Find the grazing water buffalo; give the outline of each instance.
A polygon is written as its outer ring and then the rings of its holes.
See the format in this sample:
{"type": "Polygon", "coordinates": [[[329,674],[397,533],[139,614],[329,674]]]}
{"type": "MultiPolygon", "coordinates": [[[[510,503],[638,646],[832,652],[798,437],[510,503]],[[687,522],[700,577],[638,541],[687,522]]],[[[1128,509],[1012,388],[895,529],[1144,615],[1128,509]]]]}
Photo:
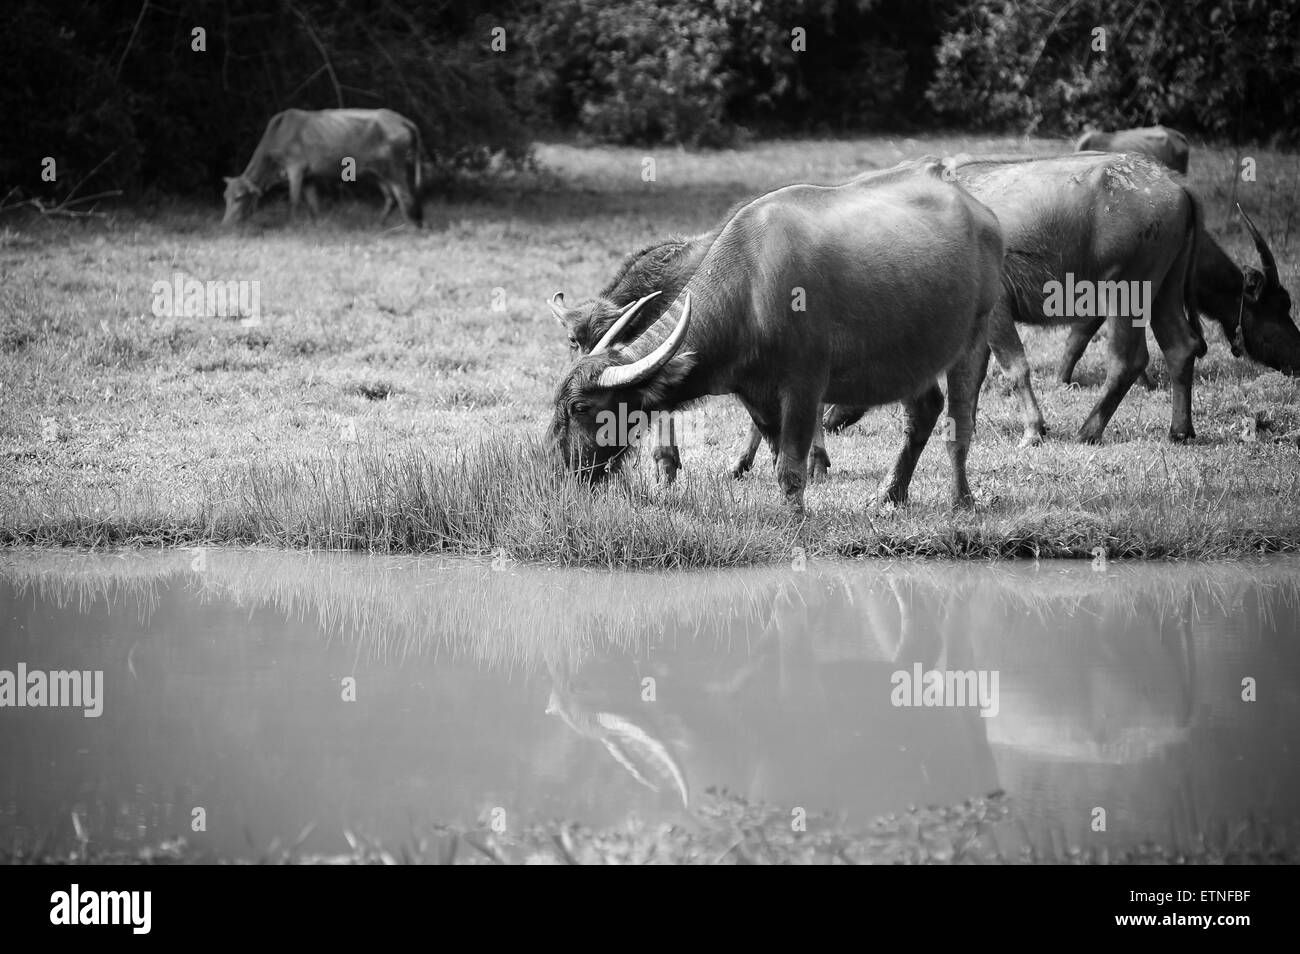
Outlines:
{"type": "MultiPolygon", "coordinates": [[[[711,235],[707,233],[694,238],[671,238],[646,247],[628,256],[615,277],[596,297],[573,308],[566,308],[563,293],[557,292],[549,302],[552,313],[566,334],[570,350],[575,355],[589,353],[630,304],[659,291],[658,302],[647,302],[624,328],[620,336],[630,339],[644,331],[662,314],[663,308],[677,297],[693,269],[708,248],[711,235]]],[[[681,458],[676,443],[672,416],[662,419],[653,454],[658,479],[666,483],[672,482],[681,466],[681,458]]],[[[809,476],[814,479],[824,475],[829,466],[822,430],[817,427],[809,457],[809,476]]]]}
{"type": "MultiPolygon", "coordinates": [[[[1300,376],[1300,333],[1291,317],[1291,297],[1281,283],[1277,264],[1266,241],[1249,216],[1242,210],[1242,215],[1261,261],[1262,271],[1237,266],[1219,244],[1205,230],[1199,234],[1194,275],[1196,306],[1203,315],[1218,323],[1235,356],[1245,355],[1257,362],[1292,376],[1300,376]]],[[[1057,372],[1061,383],[1069,384],[1078,360],[1102,324],[1101,319],[1073,326],[1057,372]]]]}
{"type": "Polygon", "coordinates": [[[570,470],[597,480],[620,464],[630,441],[602,439],[606,422],[640,412],[671,411],[710,395],[733,393],[740,398],[763,435],[778,449],[777,478],[790,506],[802,511],[807,465],[823,397],[871,406],[901,401],[905,409],[905,438],[894,467],[881,485],[881,501],[903,503],[917,459],[945,403],[936,377],[947,373],[953,503],[965,506],[972,500],[965,469],[978,392],[987,364],[985,320],[998,295],[1003,240],[994,214],[944,177],[939,161],[912,162],[836,187],[791,185],[742,205],[686,255],[665,254],[661,287],[624,308],[599,299],[584,308],[592,315],[620,314],[612,327],[565,375],[556,391],[550,437],[557,458],[570,470]],[[652,301],[659,314],[641,334],[620,344],[620,332],[652,301]]]}
{"type": "MultiPolygon", "coordinates": [[[[957,181],[995,212],[1003,228],[1007,248],[1002,295],[989,318],[989,338],[995,357],[1009,376],[1020,401],[1025,428],[1021,446],[1038,443],[1047,429],[1030,384],[1030,370],[1015,324],[1079,324],[1096,328],[1098,319],[1109,323],[1109,360],[1104,392],[1078,433],[1081,442],[1098,442],[1111,415],[1147,363],[1145,327],[1148,322],[1164,354],[1171,378],[1172,406],[1170,438],[1178,442],[1195,436],[1190,414],[1193,361],[1206,351],[1194,304],[1193,278],[1201,216],[1195,196],[1152,161],[1142,156],[1087,153],[1041,159],[975,159],[955,164],[957,181]],[[1125,289],[1132,293],[1127,307],[1113,307],[1125,289]],[[1134,298],[1142,304],[1143,315],[1135,315],[1134,298]]],[[[861,418],[863,407],[835,407],[826,412],[825,427],[836,431],[861,418]]]]}
{"type": "Polygon", "coordinates": [[[422,216],[419,204],[421,139],[418,127],[402,115],[388,109],[334,109],[315,111],[290,109],[272,117],[245,171],[238,177],[226,177],[224,225],[241,220],[251,211],[264,191],[277,182],[288,179],[291,217],[295,213],[305,184],[309,207],[314,216],[319,210],[312,179],[342,181],[348,159],[357,178],[364,176],[376,179],[385,198],[381,221],[385,221],[396,203],[410,223],[419,226],[422,216]]]}
{"type": "Polygon", "coordinates": [[[1135,153],[1150,157],[1179,173],[1187,174],[1190,152],[1188,142],[1181,133],[1163,126],[1156,126],[1111,132],[1088,131],[1076,142],[1076,152],[1095,151],[1118,153],[1135,153]]]}

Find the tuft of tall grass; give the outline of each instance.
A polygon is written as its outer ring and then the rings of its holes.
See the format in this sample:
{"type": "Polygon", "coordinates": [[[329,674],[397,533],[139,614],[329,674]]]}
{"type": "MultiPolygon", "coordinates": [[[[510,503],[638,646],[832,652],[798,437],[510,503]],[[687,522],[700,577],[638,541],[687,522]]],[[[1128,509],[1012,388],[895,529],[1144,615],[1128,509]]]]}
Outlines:
{"type": "Polygon", "coordinates": [[[795,517],[782,506],[767,474],[739,483],[724,473],[698,472],[668,488],[655,484],[647,466],[636,466],[595,488],[561,473],[540,438],[496,435],[459,448],[426,449],[408,444],[393,450],[373,443],[345,445],[325,456],[249,461],[186,501],[164,501],[145,483],[112,499],[75,483],[45,488],[58,505],[45,510],[39,497],[28,497],[25,509],[0,522],[0,544],[107,546],[125,544],[257,544],[306,549],[445,553],[547,564],[649,569],[734,566],[795,561],[801,557],[1094,558],[1101,549],[1107,559],[1203,558],[1295,550],[1300,539],[1300,512],[1282,505],[1263,531],[1251,505],[1235,502],[1232,476],[1212,494],[1195,473],[1148,464],[1113,468],[1089,485],[1086,501],[1071,487],[1058,492],[1048,483],[1024,501],[985,500],[974,512],[948,512],[919,494],[916,504],[883,514],[848,493],[818,495],[808,517],[795,517]]]}

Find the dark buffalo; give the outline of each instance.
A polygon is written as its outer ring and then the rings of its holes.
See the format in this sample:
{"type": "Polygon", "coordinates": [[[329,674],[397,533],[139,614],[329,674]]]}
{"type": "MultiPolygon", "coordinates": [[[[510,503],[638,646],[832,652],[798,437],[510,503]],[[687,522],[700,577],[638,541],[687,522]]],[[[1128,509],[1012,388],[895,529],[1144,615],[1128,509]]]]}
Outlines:
{"type": "MultiPolygon", "coordinates": [[[[551,310],[566,335],[570,351],[574,356],[589,353],[630,304],[658,291],[662,293],[658,303],[648,302],[621,332],[621,337],[634,338],[651,325],[662,313],[663,308],[679,294],[692,269],[707,249],[711,234],[692,238],[674,237],[646,247],[628,256],[613,280],[594,298],[574,308],[566,308],[563,293],[557,292],[549,302],[551,310]]],[[[658,479],[666,483],[673,482],[682,465],[671,416],[662,420],[663,431],[657,435],[653,453],[658,479]]],[[[822,431],[818,427],[809,456],[809,476],[814,480],[824,476],[830,466],[822,431]]]]}
{"type": "MultiPolygon", "coordinates": [[[[1205,230],[1198,236],[1195,272],[1195,299],[1200,313],[1219,324],[1234,356],[1245,356],[1268,367],[1292,376],[1300,376],[1300,333],[1291,317],[1291,298],[1280,280],[1278,266],[1265,239],[1248,215],[1242,210],[1242,215],[1261,261],[1262,270],[1239,267],[1215,240],[1205,230]]],[[[1057,372],[1061,383],[1070,384],[1075,366],[1103,322],[1094,322],[1073,326],[1057,372]]]]}
{"type": "MultiPolygon", "coordinates": [[[[1002,295],[989,320],[989,336],[994,355],[1010,377],[1021,404],[1025,428],[1021,446],[1040,442],[1046,428],[1030,383],[1030,369],[1015,323],[1098,325],[1096,316],[1044,314],[1049,283],[1150,282],[1149,322],[1170,370],[1172,397],[1171,440],[1182,441],[1195,436],[1191,418],[1191,389],[1194,360],[1206,351],[1194,306],[1193,274],[1201,216],[1195,195],[1151,160],[1141,156],[1088,153],[1042,159],[976,159],[956,164],[956,178],[972,195],[992,208],[1002,224],[1007,250],[1002,295]]],[[[1100,319],[1109,324],[1109,364],[1103,394],[1078,432],[1080,441],[1097,443],[1115,409],[1147,364],[1145,325],[1119,310],[1100,319]]],[[[863,407],[836,407],[827,411],[825,427],[836,431],[861,417],[863,407]]]]}
{"type": "Polygon", "coordinates": [[[936,379],[947,374],[953,504],[965,506],[972,502],[965,469],[979,387],[987,365],[984,324],[1000,290],[1002,237],[994,214],[945,177],[941,163],[924,159],[836,187],[799,185],[783,188],[742,205],[690,252],[677,257],[665,253],[662,283],[628,307],[600,298],[578,309],[601,321],[620,316],[599,342],[567,372],[556,391],[550,438],[558,459],[572,471],[597,479],[620,465],[629,441],[600,439],[604,423],[640,412],[671,411],[710,395],[734,393],[742,400],[763,436],[778,449],[777,476],[788,503],[801,511],[808,464],[823,398],[871,406],[898,401],[905,405],[904,444],[879,493],[883,502],[905,502],[912,471],[945,403],[936,379]],[[640,335],[619,344],[621,331],[648,305],[659,313],[640,335]]]}

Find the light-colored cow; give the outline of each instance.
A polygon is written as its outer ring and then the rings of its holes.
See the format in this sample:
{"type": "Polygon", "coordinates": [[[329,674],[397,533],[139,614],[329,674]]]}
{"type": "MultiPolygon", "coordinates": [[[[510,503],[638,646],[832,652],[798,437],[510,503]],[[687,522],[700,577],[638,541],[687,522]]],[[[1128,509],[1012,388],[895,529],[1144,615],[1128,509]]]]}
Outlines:
{"type": "Polygon", "coordinates": [[[224,225],[246,218],[268,187],[287,179],[291,214],[295,214],[304,188],[312,215],[319,211],[312,180],[355,181],[365,176],[377,180],[385,199],[381,222],[386,219],[396,204],[409,222],[418,227],[423,219],[419,202],[421,141],[418,127],[408,118],[388,109],[333,109],[317,111],[290,109],[273,116],[246,169],[240,176],[226,178],[224,225]],[[356,178],[345,178],[351,172],[356,178]]]}

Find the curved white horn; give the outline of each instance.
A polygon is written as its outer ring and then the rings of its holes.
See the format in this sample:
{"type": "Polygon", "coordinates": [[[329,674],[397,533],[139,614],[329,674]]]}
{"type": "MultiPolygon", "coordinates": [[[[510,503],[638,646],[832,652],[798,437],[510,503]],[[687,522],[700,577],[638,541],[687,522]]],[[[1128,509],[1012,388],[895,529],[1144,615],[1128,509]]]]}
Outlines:
{"type": "Polygon", "coordinates": [[[610,366],[602,372],[596,382],[599,387],[610,389],[633,386],[655,374],[677,351],[684,339],[690,321],[690,296],[689,291],[685,297],[681,316],[673,330],[666,340],[651,353],[630,364],[610,366]]]}
{"type": "Polygon", "coordinates": [[[644,303],[661,294],[658,290],[626,307],[615,322],[591,350],[590,354],[598,354],[610,347],[616,341],[618,336],[631,320],[644,303]]]}

